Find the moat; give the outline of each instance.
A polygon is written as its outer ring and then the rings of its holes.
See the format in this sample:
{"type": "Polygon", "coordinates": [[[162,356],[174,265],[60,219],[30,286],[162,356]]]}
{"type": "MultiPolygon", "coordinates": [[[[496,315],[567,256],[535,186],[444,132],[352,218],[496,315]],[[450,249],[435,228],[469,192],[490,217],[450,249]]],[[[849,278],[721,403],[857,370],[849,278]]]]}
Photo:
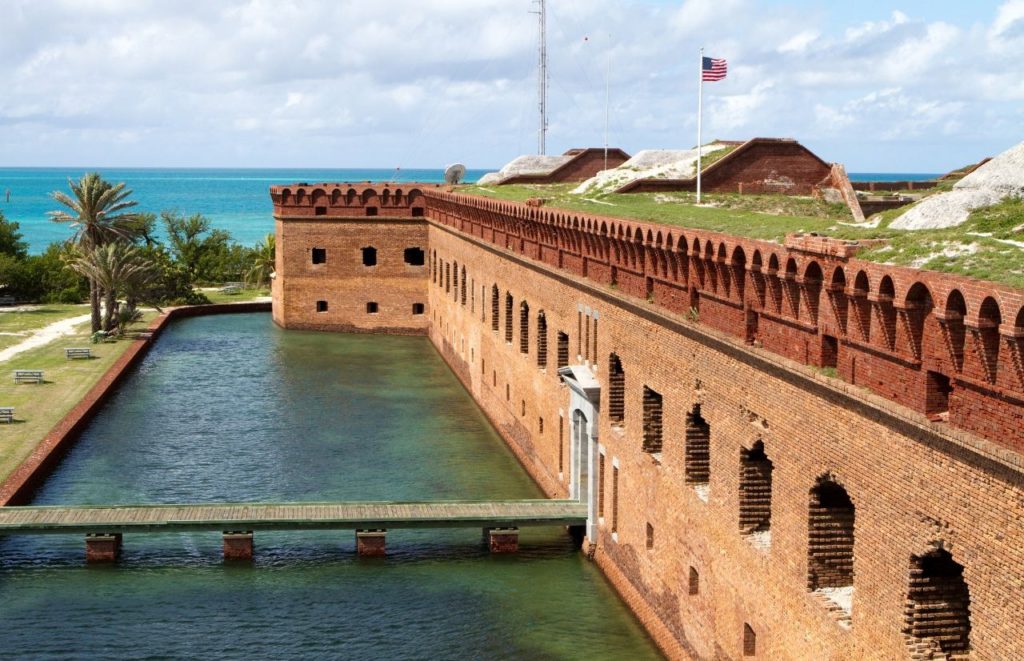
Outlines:
{"type": "MultiPolygon", "coordinates": [[[[122,563],[111,567],[85,567],[80,535],[3,539],[0,595],[5,656],[42,658],[95,653],[121,658],[178,656],[468,658],[657,658],[657,650],[596,568],[578,552],[562,529],[524,529],[518,556],[490,556],[478,530],[395,531],[389,535],[387,559],[358,559],[351,532],[260,533],[253,566],[224,565],[218,534],[126,535],[122,563]]],[[[34,504],[83,504],[255,501],[487,499],[536,498],[542,495],[426,338],[283,332],[264,313],[190,319],[172,324],[37,494],[34,504]]]]}

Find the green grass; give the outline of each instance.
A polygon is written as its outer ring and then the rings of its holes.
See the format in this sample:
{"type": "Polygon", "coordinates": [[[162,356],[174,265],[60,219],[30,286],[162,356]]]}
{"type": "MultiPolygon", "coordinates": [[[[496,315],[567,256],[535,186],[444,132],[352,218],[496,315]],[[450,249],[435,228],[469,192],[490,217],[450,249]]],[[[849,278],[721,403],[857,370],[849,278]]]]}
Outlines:
{"type": "Polygon", "coordinates": [[[0,350],[15,345],[28,338],[32,332],[57,321],[90,313],[87,305],[44,304],[29,306],[23,306],[29,309],[13,308],[0,308],[0,333],[17,333],[17,335],[0,335],[0,350]]]}
{"type": "Polygon", "coordinates": [[[203,289],[202,292],[213,304],[245,302],[254,300],[261,297],[267,297],[271,295],[269,288],[251,289],[244,289],[240,292],[236,294],[227,294],[222,292],[218,289],[203,289]]]}
{"type": "Polygon", "coordinates": [[[604,194],[587,199],[570,193],[574,185],[518,185],[491,187],[465,186],[459,191],[519,202],[531,197],[547,199],[544,207],[721,232],[749,238],[780,242],[788,232],[811,232],[846,240],[886,239],[888,244],[859,252],[857,257],[880,263],[910,266],[968,276],[1024,289],[1024,249],[1004,241],[1024,242],[1024,201],[1012,198],[990,208],[975,211],[960,227],[931,230],[893,230],[888,225],[907,208],[890,210],[882,213],[877,227],[853,226],[847,207],[809,198],[775,195],[704,195],[706,205],[696,206],[693,193],[604,194]],[[943,255],[943,251],[952,252],[951,246],[960,254],[943,255]]]}
{"type": "MultiPolygon", "coordinates": [[[[89,324],[85,322],[76,328],[76,333],[58,339],[43,346],[24,352],[5,362],[0,373],[0,406],[15,406],[15,422],[11,424],[0,424],[0,480],[5,479],[29,455],[55,424],[69,412],[131,344],[131,340],[123,339],[110,343],[90,344],[89,324]],[[43,369],[45,384],[14,384],[10,373],[17,369],[43,369]],[[93,350],[94,359],[66,360],[63,349],[70,346],[90,346],[93,350]]],[[[146,311],[143,321],[134,328],[144,328],[155,316],[155,312],[146,311]]]]}

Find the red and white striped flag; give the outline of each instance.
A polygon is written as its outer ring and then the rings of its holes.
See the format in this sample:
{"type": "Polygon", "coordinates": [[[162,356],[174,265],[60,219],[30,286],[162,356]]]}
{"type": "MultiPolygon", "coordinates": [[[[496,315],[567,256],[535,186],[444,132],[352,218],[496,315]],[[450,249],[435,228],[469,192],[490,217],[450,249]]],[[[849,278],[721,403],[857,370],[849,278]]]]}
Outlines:
{"type": "Polygon", "coordinates": [[[724,59],[717,59],[706,57],[702,57],[702,81],[713,82],[722,80],[726,78],[727,70],[727,61],[724,59]]]}

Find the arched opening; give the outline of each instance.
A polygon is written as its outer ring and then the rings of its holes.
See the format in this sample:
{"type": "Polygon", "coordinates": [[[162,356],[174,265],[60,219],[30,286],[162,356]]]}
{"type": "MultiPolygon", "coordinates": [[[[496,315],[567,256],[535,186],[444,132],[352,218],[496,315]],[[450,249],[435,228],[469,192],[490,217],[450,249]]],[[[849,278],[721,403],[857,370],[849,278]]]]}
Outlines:
{"type": "Polygon", "coordinates": [[[746,258],[744,250],[740,247],[736,247],[733,252],[731,262],[732,277],[735,284],[735,288],[736,300],[742,303],[744,299],[746,275],[746,258]]]}
{"type": "Polygon", "coordinates": [[[918,282],[913,285],[908,292],[905,301],[905,311],[911,351],[915,358],[922,359],[922,344],[924,333],[925,323],[934,306],[930,292],[926,286],[918,282]]]}
{"type": "Polygon", "coordinates": [[[609,358],[608,378],[609,384],[608,391],[609,395],[608,406],[609,419],[612,425],[619,426],[624,425],[625,401],[625,375],[620,359],[616,354],[612,353],[609,358]]]}
{"type": "Polygon", "coordinates": [[[945,314],[945,324],[951,356],[956,371],[961,371],[963,367],[964,352],[966,337],[966,327],[964,322],[967,314],[966,303],[964,297],[959,291],[954,289],[950,293],[947,298],[945,314]]]}
{"type": "Polygon", "coordinates": [[[782,284],[779,271],[780,267],[778,257],[773,253],[769,258],[767,274],[768,291],[772,312],[781,313],[782,309],[782,284]]]}
{"type": "Polygon", "coordinates": [[[767,547],[770,543],[772,484],[773,463],[766,455],[763,442],[758,440],[750,449],[740,447],[739,506],[739,526],[741,534],[751,536],[751,541],[760,547],[767,547]]]}
{"type": "Polygon", "coordinates": [[[840,327],[841,332],[845,335],[847,332],[848,307],[845,289],[847,284],[845,273],[842,267],[837,267],[833,272],[831,282],[829,289],[829,299],[832,305],[834,315],[840,327]]]}
{"type": "Polygon", "coordinates": [[[546,368],[547,364],[547,329],[546,316],[543,310],[538,312],[537,321],[537,364],[541,369],[546,368]]]}
{"type": "Polygon", "coordinates": [[[870,284],[868,277],[865,271],[859,271],[854,282],[854,289],[852,293],[852,302],[857,326],[859,330],[860,339],[866,342],[870,342],[871,332],[871,305],[868,296],[870,284]]]}
{"type": "Polygon", "coordinates": [[[803,285],[807,306],[807,312],[806,316],[811,323],[817,324],[818,320],[820,301],[820,296],[823,278],[822,270],[817,262],[811,261],[805,269],[803,279],[803,285]]]}
{"type": "Polygon", "coordinates": [[[520,337],[519,348],[521,353],[526,354],[529,350],[529,306],[526,301],[522,301],[520,305],[520,318],[519,322],[520,330],[520,337]]]}
{"type": "Polygon", "coordinates": [[[887,275],[881,280],[877,297],[878,323],[884,342],[885,347],[891,351],[895,350],[896,311],[894,306],[895,290],[892,278],[887,275]]]}
{"type": "Polygon", "coordinates": [[[988,296],[983,302],[979,311],[978,328],[985,377],[989,383],[995,383],[997,378],[1000,344],[999,327],[1001,323],[1001,314],[998,304],[994,298],[988,296]]]}
{"type": "Polygon", "coordinates": [[[784,280],[786,297],[788,302],[789,312],[790,316],[795,319],[799,319],[800,313],[800,292],[799,285],[797,281],[798,271],[795,259],[791,258],[787,261],[784,280]]]}
{"type": "Polygon", "coordinates": [[[826,596],[840,604],[844,601],[852,590],[854,575],[854,544],[855,508],[846,490],[829,476],[822,476],[810,493],[808,532],[808,586],[811,591],[823,591],[826,596]]]}
{"type": "Polygon", "coordinates": [[[949,552],[943,549],[937,549],[924,555],[911,557],[909,586],[905,610],[904,629],[911,658],[965,658],[970,649],[970,599],[969,590],[963,575],[964,567],[954,560],[949,552]]]}
{"type": "Polygon", "coordinates": [[[710,473],[710,424],[701,416],[701,405],[696,403],[686,416],[685,439],[684,476],[686,484],[693,486],[706,502],[710,473]]]}

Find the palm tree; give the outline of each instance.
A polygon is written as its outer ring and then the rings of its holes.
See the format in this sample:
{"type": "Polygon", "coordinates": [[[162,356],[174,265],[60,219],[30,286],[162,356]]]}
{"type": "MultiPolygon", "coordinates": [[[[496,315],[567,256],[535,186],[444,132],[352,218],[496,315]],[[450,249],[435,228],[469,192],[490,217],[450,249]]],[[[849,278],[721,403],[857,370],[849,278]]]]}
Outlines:
{"type": "Polygon", "coordinates": [[[269,280],[275,269],[275,259],[276,239],[274,233],[268,233],[262,241],[255,246],[252,256],[252,262],[245,275],[246,283],[258,287],[269,280]]]}
{"type": "Polygon", "coordinates": [[[102,329],[108,332],[113,330],[119,317],[117,313],[117,295],[119,291],[140,292],[158,276],[158,269],[133,245],[119,241],[81,250],[70,260],[69,265],[73,270],[86,277],[104,292],[104,304],[102,329]]]}
{"type": "MultiPolygon", "coordinates": [[[[106,181],[97,173],[86,173],[79,182],[68,180],[73,196],[59,190],[51,193],[52,199],[68,208],[47,213],[52,221],[71,224],[75,231],[70,241],[87,251],[105,245],[111,241],[134,240],[136,230],[133,226],[136,214],[126,211],[135,206],[136,202],[127,199],[132,191],[125,188],[124,182],[114,185],[106,181]]],[[[88,275],[90,283],[90,300],[92,311],[92,331],[100,330],[100,296],[97,282],[88,275]]]]}

